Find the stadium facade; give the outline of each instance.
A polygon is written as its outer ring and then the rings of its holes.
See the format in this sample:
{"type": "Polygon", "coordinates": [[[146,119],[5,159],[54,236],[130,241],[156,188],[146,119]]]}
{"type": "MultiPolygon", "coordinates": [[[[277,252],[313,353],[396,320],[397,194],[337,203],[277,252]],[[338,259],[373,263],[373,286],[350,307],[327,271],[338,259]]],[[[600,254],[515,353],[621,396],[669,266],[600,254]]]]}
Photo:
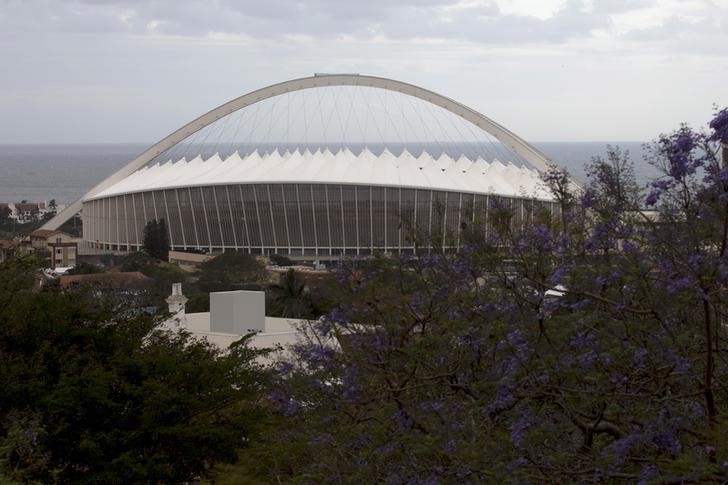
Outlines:
{"type": "MultiPolygon", "coordinates": [[[[171,248],[182,250],[201,250],[212,252],[234,249],[256,254],[274,254],[317,258],[368,255],[378,251],[411,254],[422,250],[425,240],[454,251],[462,245],[465,232],[475,227],[486,237],[489,229],[489,215],[497,208],[511,208],[514,226],[524,226],[537,208],[556,211],[557,207],[539,177],[548,164],[546,158],[523,140],[486,117],[450,99],[402,82],[354,74],[304,78],[261,89],[220,106],[170,135],[97,186],[68,209],[72,213],[81,209],[84,242],[91,247],[112,251],[132,251],[142,248],[145,224],[152,220],[165,219],[171,248]],[[243,108],[284,93],[333,85],[386,89],[416,97],[446,110],[496,138],[498,143],[509,147],[519,162],[461,154],[454,156],[444,150],[434,157],[426,148],[413,153],[405,147],[395,154],[387,148],[375,152],[365,146],[353,150],[343,145],[311,149],[304,145],[268,150],[175,156],[174,149],[194,133],[243,108]]],[[[46,225],[51,228],[70,216],[62,213],[46,225]]]]}

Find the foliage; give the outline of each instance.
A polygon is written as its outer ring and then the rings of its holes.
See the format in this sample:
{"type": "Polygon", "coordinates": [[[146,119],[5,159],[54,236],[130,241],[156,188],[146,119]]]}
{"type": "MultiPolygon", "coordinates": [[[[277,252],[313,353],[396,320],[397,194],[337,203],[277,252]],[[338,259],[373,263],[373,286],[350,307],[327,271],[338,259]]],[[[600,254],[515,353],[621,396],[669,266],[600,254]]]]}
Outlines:
{"type": "Polygon", "coordinates": [[[6,206],[2,206],[4,207],[0,207],[0,226],[5,225],[8,221],[9,219],[11,214],[11,210],[6,206]]]}
{"type": "Polygon", "coordinates": [[[66,272],[66,274],[70,275],[91,274],[100,273],[101,269],[97,266],[93,264],[85,262],[81,262],[66,272]]]}
{"type": "Polygon", "coordinates": [[[197,288],[204,293],[242,289],[258,289],[260,284],[266,280],[265,266],[253,256],[242,252],[227,251],[201,264],[197,274],[198,278],[197,288]]]}
{"type": "Polygon", "coordinates": [[[82,218],[77,214],[72,217],[63,223],[59,228],[60,231],[75,237],[81,237],[82,233],[82,218]]]}
{"type": "Polygon", "coordinates": [[[147,221],[144,229],[143,244],[143,250],[151,257],[161,261],[167,261],[170,248],[167,227],[164,219],[147,221]]]}
{"type": "Polygon", "coordinates": [[[665,173],[641,194],[625,155],[611,148],[607,160],[595,159],[589,167],[590,182],[584,190],[576,191],[566,175],[551,171],[545,176],[561,207],[554,214],[518,231],[506,224],[495,225],[485,241],[472,237],[459,253],[344,263],[339,271],[339,307],[306,329],[306,338],[292,349],[292,356],[278,364],[278,385],[269,397],[283,421],[267,439],[290,454],[277,453],[265,477],[270,481],[385,483],[578,482],[722,482],[728,480],[728,338],[725,320],[728,315],[728,168],[720,162],[717,142],[726,142],[727,111],[722,110],[711,123],[712,133],[700,134],[685,126],[655,141],[652,161],[665,173]],[[656,212],[641,211],[643,203],[656,212]]]}
{"type": "MultiPolygon", "coordinates": [[[[261,412],[256,400],[267,375],[254,361],[262,352],[249,349],[247,336],[224,353],[207,343],[193,340],[185,333],[173,334],[160,330],[153,318],[131,312],[118,313],[118,302],[108,302],[95,293],[31,292],[34,261],[16,258],[0,266],[0,389],[0,480],[76,483],[168,483],[189,482],[206,475],[215,462],[236,460],[236,450],[253,438],[254,424],[261,412]]],[[[134,301],[129,301],[120,308],[134,308],[134,301]]]]}
{"type": "Polygon", "coordinates": [[[312,318],[314,314],[314,309],[308,289],[305,283],[296,273],[293,269],[289,269],[282,277],[280,283],[268,286],[269,304],[269,312],[274,315],[279,315],[284,318],[312,318]]]}
{"type": "Polygon", "coordinates": [[[277,254],[271,254],[269,258],[271,263],[278,266],[291,266],[295,263],[289,258],[285,256],[277,254]]]}
{"type": "Polygon", "coordinates": [[[155,259],[146,252],[140,251],[136,251],[125,254],[121,256],[117,256],[115,262],[121,271],[125,272],[138,271],[143,273],[148,276],[151,276],[156,270],[158,263],[155,259]]]}

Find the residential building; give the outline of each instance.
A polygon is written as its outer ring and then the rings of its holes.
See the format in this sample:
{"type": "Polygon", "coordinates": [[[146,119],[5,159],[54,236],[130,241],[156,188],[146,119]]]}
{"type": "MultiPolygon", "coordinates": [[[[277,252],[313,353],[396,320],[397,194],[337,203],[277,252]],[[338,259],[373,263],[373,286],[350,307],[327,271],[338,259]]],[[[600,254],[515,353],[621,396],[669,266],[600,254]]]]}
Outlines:
{"type": "Polygon", "coordinates": [[[56,244],[76,242],[73,236],[62,232],[58,230],[49,230],[39,229],[30,234],[30,239],[31,245],[34,250],[49,250],[49,243],[53,243],[56,244]]]}

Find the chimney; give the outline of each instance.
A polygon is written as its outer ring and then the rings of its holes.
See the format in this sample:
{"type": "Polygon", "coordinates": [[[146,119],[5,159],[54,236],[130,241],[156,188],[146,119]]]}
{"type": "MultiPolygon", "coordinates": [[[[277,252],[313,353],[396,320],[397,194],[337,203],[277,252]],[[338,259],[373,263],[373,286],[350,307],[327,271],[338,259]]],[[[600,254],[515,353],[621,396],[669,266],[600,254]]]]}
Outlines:
{"type": "Polygon", "coordinates": [[[172,286],[172,292],[170,296],[165,300],[168,304],[168,308],[170,313],[174,314],[181,313],[181,315],[184,315],[185,305],[188,300],[182,293],[182,283],[174,283],[172,286]]]}

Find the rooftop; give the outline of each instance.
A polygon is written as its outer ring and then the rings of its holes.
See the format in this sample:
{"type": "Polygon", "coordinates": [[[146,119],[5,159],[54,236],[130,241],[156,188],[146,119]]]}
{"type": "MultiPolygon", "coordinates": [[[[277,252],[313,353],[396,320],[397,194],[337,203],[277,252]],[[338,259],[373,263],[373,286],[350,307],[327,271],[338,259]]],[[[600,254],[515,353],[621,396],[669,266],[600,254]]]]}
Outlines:
{"type": "Polygon", "coordinates": [[[320,183],[395,186],[424,189],[531,197],[539,199],[551,199],[551,195],[541,182],[539,172],[532,167],[494,160],[489,162],[479,157],[475,160],[462,156],[456,159],[444,153],[435,159],[425,150],[417,157],[404,149],[398,156],[385,149],[379,156],[365,148],[358,155],[345,148],[334,153],[326,150],[261,153],[257,151],[241,156],[237,151],[223,160],[218,154],[205,159],[199,156],[191,160],[182,159],[144,167],[91,198],[98,198],[153,189],[238,183],[320,183]]]}

